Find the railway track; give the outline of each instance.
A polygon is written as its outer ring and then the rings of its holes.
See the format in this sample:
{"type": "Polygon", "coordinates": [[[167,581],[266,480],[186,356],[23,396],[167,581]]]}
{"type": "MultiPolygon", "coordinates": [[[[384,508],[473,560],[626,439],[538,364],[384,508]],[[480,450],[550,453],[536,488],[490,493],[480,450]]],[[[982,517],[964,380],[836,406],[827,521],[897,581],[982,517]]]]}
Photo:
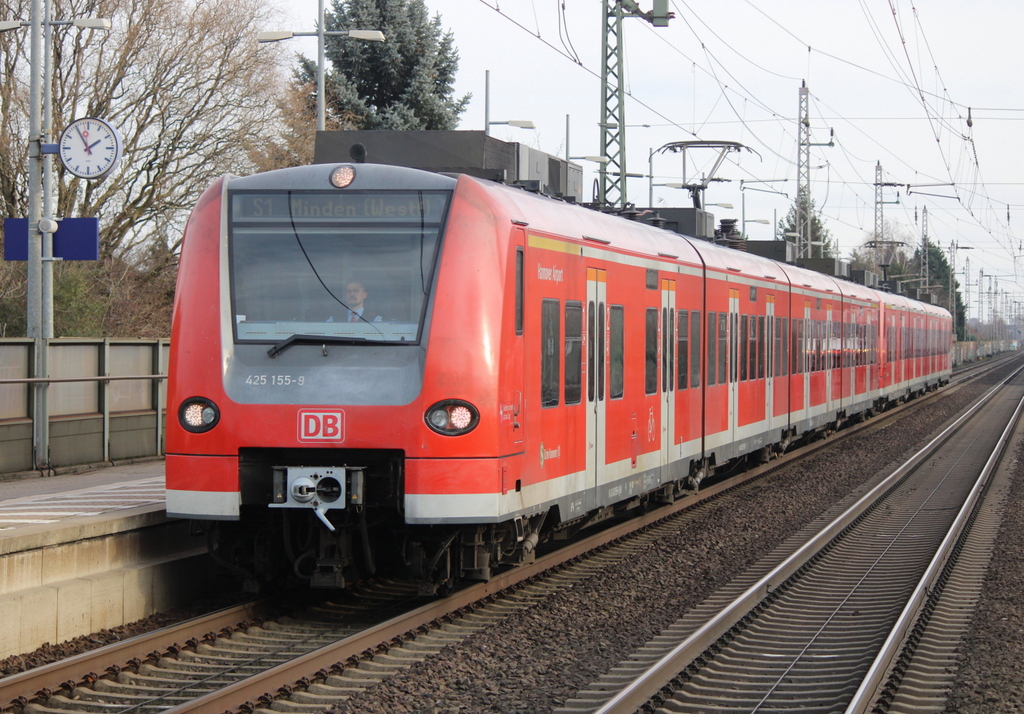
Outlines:
{"type": "MultiPolygon", "coordinates": [[[[269,621],[262,605],[256,604],[218,614],[217,618],[182,624],[174,632],[162,631],[56,665],[0,680],[0,702],[19,712],[81,711],[95,714],[136,710],[220,713],[229,709],[247,711],[261,706],[282,711],[310,711],[326,708],[517,610],[523,609],[607,565],[610,559],[623,558],[676,526],[672,521],[684,511],[773,471],[783,463],[835,444],[836,438],[811,444],[780,460],[635,520],[575,543],[568,550],[539,557],[533,565],[512,571],[491,582],[463,590],[445,600],[409,607],[411,591],[403,584],[381,582],[367,589],[365,602],[330,604],[301,616],[269,621]],[[409,611],[385,621],[385,608],[397,608],[404,602],[409,611]]],[[[932,394],[839,434],[839,439],[865,429],[882,428],[905,409],[928,403],[932,394]]]]}
{"type": "Polygon", "coordinates": [[[585,711],[612,714],[642,710],[664,712],[876,711],[896,700],[909,709],[935,699],[928,689],[900,688],[903,680],[920,684],[934,677],[935,666],[948,666],[950,631],[964,626],[964,613],[945,621],[941,615],[957,606],[936,600],[940,587],[951,580],[963,583],[978,575],[979,566],[969,555],[985,549],[972,544],[972,524],[987,483],[1024,406],[1024,380],[1018,372],[838,518],[825,525],[791,556],[792,541],[779,548],[775,564],[769,562],[694,611],[559,711],[585,711]],[[929,634],[929,614],[940,612],[929,634]],[[915,646],[924,641],[915,670],[915,646]]]}

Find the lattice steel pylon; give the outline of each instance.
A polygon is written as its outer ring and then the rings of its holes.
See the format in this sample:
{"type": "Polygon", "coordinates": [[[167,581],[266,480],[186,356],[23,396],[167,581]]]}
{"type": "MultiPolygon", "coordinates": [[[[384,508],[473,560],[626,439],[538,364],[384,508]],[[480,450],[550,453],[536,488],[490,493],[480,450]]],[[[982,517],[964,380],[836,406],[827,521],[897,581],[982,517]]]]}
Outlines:
{"type": "Polygon", "coordinates": [[[797,231],[799,235],[799,242],[797,252],[799,258],[813,257],[811,246],[812,239],[810,209],[810,132],[809,109],[809,91],[804,80],[799,91],[799,106],[798,110],[799,136],[796,214],[797,231]]]}
{"type": "Polygon", "coordinates": [[[922,286],[925,293],[930,294],[930,278],[929,273],[930,253],[928,235],[928,216],[926,205],[922,210],[921,230],[922,246],[921,268],[922,286]]]}
{"type": "Polygon", "coordinates": [[[603,0],[602,73],[601,134],[601,154],[607,161],[600,170],[598,203],[622,208],[627,202],[626,187],[625,95],[623,65],[623,18],[627,15],[639,17],[646,20],[656,27],[665,27],[674,13],[668,12],[668,0],[654,0],[654,9],[644,13],[633,0],[603,0]]]}
{"type": "Polygon", "coordinates": [[[600,203],[621,207],[626,201],[624,109],[624,81],[621,66],[623,55],[622,21],[624,16],[622,4],[616,0],[604,0],[604,31],[602,47],[603,63],[602,77],[601,136],[601,155],[607,159],[600,172],[600,203]]]}
{"type": "MultiPolygon", "coordinates": [[[[813,224],[811,213],[810,164],[810,146],[834,146],[834,130],[830,129],[830,141],[822,143],[812,143],[809,106],[809,89],[803,80],[799,91],[798,128],[798,164],[796,212],[797,231],[799,235],[798,242],[798,257],[814,258],[813,224]]],[[[819,247],[818,258],[824,257],[824,243],[818,242],[819,247]]]]}

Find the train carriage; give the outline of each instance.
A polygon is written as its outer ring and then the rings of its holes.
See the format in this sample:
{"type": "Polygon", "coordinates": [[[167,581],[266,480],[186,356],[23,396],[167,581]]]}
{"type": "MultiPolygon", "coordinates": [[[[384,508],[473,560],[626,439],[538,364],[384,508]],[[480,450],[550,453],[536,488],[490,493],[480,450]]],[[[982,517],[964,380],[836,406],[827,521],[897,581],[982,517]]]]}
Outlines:
{"type": "Polygon", "coordinates": [[[938,308],[489,181],[372,164],[330,164],[221,179],[202,196],[185,229],[172,335],[167,456],[167,513],[204,521],[219,554],[266,582],[286,571],[316,586],[338,587],[385,568],[420,577],[427,591],[462,578],[488,578],[494,568],[530,560],[538,544],[647,503],[669,500],[696,488],[715,468],[744,459],[767,460],[794,441],[948,380],[949,315],[938,308]]]}

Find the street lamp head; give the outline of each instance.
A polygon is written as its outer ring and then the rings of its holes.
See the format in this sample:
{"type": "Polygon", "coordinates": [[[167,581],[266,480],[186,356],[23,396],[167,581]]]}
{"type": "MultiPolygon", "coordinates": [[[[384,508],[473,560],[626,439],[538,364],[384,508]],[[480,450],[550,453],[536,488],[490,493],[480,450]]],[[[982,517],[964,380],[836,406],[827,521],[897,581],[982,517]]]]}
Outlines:
{"type": "Polygon", "coordinates": [[[84,18],[72,20],[72,25],[78,28],[85,29],[92,29],[108,31],[111,29],[112,25],[111,20],[104,18],[84,18]]]}
{"type": "Polygon", "coordinates": [[[386,39],[384,33],[378,30],[349,30],[348,35],[349,37],[362,40],[383,42],[386,39]]]}
{"type": "Polygon", "coordinates": [[[261,32],[257,35],[257,41],[262,43],[273,42],[290,39],[294,36],[294,33],[289,31],[267,31],[261,32]]]}
{"type": "Polygon", "coordinates": [[[600,164],[606,164],[610,162],[610,158],[603,156],[580,156],[576,157],[569,157],[569,160],[583,160],[593,162],[600,164]]]}
{"type": "Polygon", "coordinates": [[[731,203],[705,203],[704,206],[715,206],[723,208],[729,210],[734,209],[734,205],[731,203]]]}
{"type": "Polygon", "coordinates": [[[761,219],[745,219],[743,223],[754,223],[765,224],[767,225],[771,223],[768,219],[759,218],[761,219]]]}
{"type": "Polygon", "coordinates": [[[0,21],[0,32],[5,32],[21,28],[23,23],[19,20],[6,20],[4,21],[0,21]]]}
{"type": "Polygon", "coordinates": [[[505,125],[518,128],[531,129],[536,129],[535,125],[532,121],[526,120],[511,120],[507,121],[489,121],[487,125],[505,125]]]}

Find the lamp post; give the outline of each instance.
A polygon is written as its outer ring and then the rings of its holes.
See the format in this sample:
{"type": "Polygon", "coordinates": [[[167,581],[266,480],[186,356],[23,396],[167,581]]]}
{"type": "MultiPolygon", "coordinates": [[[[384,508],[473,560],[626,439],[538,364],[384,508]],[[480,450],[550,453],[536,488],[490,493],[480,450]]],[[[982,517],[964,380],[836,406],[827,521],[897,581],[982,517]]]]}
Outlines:
{"type": "MultiPolygon", "coordinates": [[[[52,219],[52,196],[49,154],[55,147],[47,142],[52,126],[52,99],[50,94],[52,67],[51,29],[53,25],[75,26],[84,29],[110,30],[111,20],[100,18],[84,18],[62,21],[51,20],[50,0],[31,0],[30,21],[10,20],[0,21],[0,33],[28,26],[30,32],[29,146],[28,219],[26,322],[27,336],[34,340],[33,359],[33,377],[48,377],[48,339],[53,338],[52,285],[52,235],[57,225],[52,219]]],[[[48,385],[44,382],[33,386],[33,468],[49,467],[48,448],[48,385]]]]}
{"type": "Polygon", "coordinates": [[[315,32],[270,31],[258,33],[257,41],[263,43],[280,41],[296,37],[313,36],[317,37],[318,49],[317,72],[317,97],[318,131],[324,131],[326,120],[325,91],[325,36],[344,36],[362,40],[383,42],[386,38],[380,30],[353,30],[325,31],[324,24],[324,0],[319,0],[318,7],[318,26],[315,32]]]}
{"type": "Polygon", "coordinates": [[[948,299],[949,303],[949,310],[952,316],[953,332],[954,342],[957,338],[957,322],[955,292],[955,281],[954,277],[956,268],[956,250],[972,250],[973,246],[966,246],[960,245],[955,241],[951,241],[950,246],[950,254],[951,258],[948,299]]]}
{"type": "MultiPolygon", "coordinates": [[[[484,109],[485,113],[484,121],[485,127],[485,135],[489,135],[489,128],[493,125],[506,125],[518,128],[535,129],[535,125],[532,121],[526,120],[491,121],[489,111],[489,70],[485,70],[485,105],[484,109]]],[[[568,115],[567,117],[567,134],[568,132],[568,115]]]]}
{"type": "MultiPolygon", "coordinates": [[[[653,188],[655,184],[653,182],[653,155],[660,153],[671,147],[673,151],[679,150],[674,147],[680,142],[670,142],[655,149],[649,149],[649,168],[648,172],[649,186],[649,197],[648,206],[653,207],[653,188]]],[[[657,184],[660,186],[666,186],[674,188],[681,188],[686,187],[684,183],[674,184],[676,183],[669,183],[665,184],[657,184]]],[[[685,153],[683,155],[683,178],[685,183],[685,153]]]]}
{"type": "Polygon", "coordinates": [[[769,219],[761,218],[754,219],[743,219],[743,233],[746,238],[746,230],[745,225],[748,223],[755,223],[767,225],[770,225],[771,223],[769,219]]]}

